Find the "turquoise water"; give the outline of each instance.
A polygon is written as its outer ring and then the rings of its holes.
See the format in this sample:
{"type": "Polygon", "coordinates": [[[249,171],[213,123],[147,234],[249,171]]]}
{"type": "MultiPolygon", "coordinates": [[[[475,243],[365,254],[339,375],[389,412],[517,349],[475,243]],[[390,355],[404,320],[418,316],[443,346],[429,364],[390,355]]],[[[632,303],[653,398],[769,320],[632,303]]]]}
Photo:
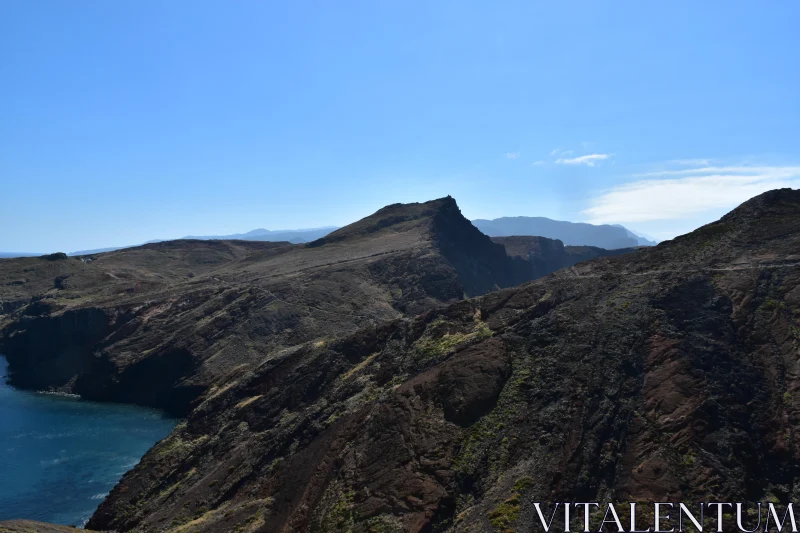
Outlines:
{"type": "Polygon", "coordinates": [[[5,384],[7,362],[0,355],[0,520],[22,518],[68,525],[82,526],[124,473],[134,466],[151,446],[170,432],[177,422],[156,411],[132,406],[87,402],[72,398],[17,390],[5,384]]]}

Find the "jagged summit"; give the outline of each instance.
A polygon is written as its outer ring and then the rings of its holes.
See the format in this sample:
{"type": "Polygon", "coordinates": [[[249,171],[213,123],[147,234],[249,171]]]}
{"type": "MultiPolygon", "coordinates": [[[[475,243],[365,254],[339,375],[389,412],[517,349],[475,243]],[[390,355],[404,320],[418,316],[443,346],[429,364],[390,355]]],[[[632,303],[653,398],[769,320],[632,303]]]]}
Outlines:
{"type": "MultiPolygon", "coordinates": [[[[429,311],[412,319],[367,327],[322,344],[306,344],[267,361],[207,397],[182,427],[160,444],[115,488],[88,525],[102,529],[148,531],[191,520],[206,531],[229,531],[250,522],[257,507],[260,531],[448,532],[527,531],[540,527],[533,501],[792,501],[791,485],[800,475],[800,446],[789,437],[799,431],[800,381],[796,371],[800,301],[800,269],[795,262],[774,263],[797,246],[800,217],[794,216],[793,193],[767,199],[757,224],[730,222],[735,216],[660,246],[578,265],[524,285],[429,311]],[[739,240],[742,234],[753,240],[760,232],[769,237],[761,242],[739,240]],[[782,226],[784,237],[758,229],[782,226]]],[[[534,255],[559,244],[536,239],[501,239],[515,256],[534,255]]]]}
{"type": "Polygon", "coordinates": [[[445,304],[532,279],[532,269],[518,268],[519,259],[513,259],[462,216],[453,197],[423,203],[391,205],[310,245],[248,241],[176,240],[58,261],[24,258],[0,263],[0,346],[13,367],[15,385],[36,388],[53,388],[100,400],[126,401],[164,408],[183,415],[198,397],[230,372],[250,367],[267,354],[309,341],[343,335],[365,325],[411,316],[445,304]],[[138,382],[145,373],[154,376],[145,383],[138,382]]]}
{"type": "Polygon", "coordinates": [[[150,532],[187,524],[212,533],[249,528],[255,531],[460,531],[529,530],[539,527],[532,501],[768,501],[790,499],[788,488],[800,475],[800,446],[787,437],[799,433],[800,380],[796,373],[800,292],[799,225],[796,194],[780,191],[738,208],[732,215],[678,239],[628,254],[583,263],[529,283],[464,301],[464,294],[502,280],[509,264],[568,249],[556,241],[511,237],[492,242],[464,219],[453,199],[384,208],[326,243],[247,253],[185,280],[128,291],[154,256],[145,248],[135,270],[99,257],[94,262],[15,260],[7,278],[24,280],[32,264],[53,276],[66,265],[83,268],[81,275],[108,275],[104,298],[80,288],[78,272],[3,317],[0,345],[19,379],[99,398],[175,407],[187,419],[119,482],[88,524],[91,529],[150,532]]]}
{"type": "Polygon", "coordinates": [[[509,287],[530,279],[530,273],[526,270],[515,267],[515,261],[509,258],[502,246],[494,243],[463,216],[454,198],[448,196],[443,198],[421,203],[391,204],[360,220],[307,245],[308,248],[320,248],[325,246],[372,242],[385,248],[404,246],[418,249],[427,248],[442,256],[455,271],[460,283],[462,294],[469,296],[479,295],[497,288],[509,287]]]}
{"type": "Polygon", "coordinates": [[[721,218],[721,221],[734,220],[745,218],[759,218],[769,215],[790,215],[800,213],[800,190],[789,188],[769,190],[748,200],[721,218]]]}
{"type": "Polygon", "coordinates": [[[462,216],[455,200],[450,196],[421,203],[399,203],[387,205],[374,213],[360,220],[339,229],[307,245],[311,247],[316,247],[350,238],[365,236],[386,229],[393,232],[399,232],[417,229],[429,229],[429,225],[434,217],[439,213],[448,212],[452,215],[462,216]]]}

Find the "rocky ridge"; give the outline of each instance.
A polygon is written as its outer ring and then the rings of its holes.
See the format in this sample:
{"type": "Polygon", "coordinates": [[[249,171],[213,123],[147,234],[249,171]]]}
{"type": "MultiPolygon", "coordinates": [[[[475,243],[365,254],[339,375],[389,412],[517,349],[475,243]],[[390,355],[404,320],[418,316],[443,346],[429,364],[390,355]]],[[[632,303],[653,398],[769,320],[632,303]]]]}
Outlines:
{"type": "Polygon", "coordinates": [[[800,444],[795,439],[800,410],[800,381],[797,369],[800,338],[800,191],[780,190],[757,197],[715,223],[653,249],[582,263],[533,282],[360,331],[325,344],[307,344],[269,358],[251,373],[203,402],[173,435],[155,447],[118,486],[92,520],[91,526],[146,531],[194,526],[211,531],[528,531],[536,522],[532,501],[796,501],[800,444]]]}
{"type": "Polygon", "coordinates": [[[410,315],[498,287],[510,286],[530,278],[517,278],[502,247],[491,242],[462,217],[454,200],[448,198],[421,204],[390,206],[359,222],[307,245],[243,241],[173,241],[71,259],[64,254],[1,261],[0,270],[2,308],[0,348],[9,360],[13,385],[38,389],[49,388],[78,394],[89,399],[123,401],[163,408],[181,416],[189,410],[193,401],[215,384],[244,371],[268,353],[295,346],[303,342],[335,337],[363,326],[410,315]]]}
{"type": "MultiPolygon", "coordinates": [[[[229,374],[198,394],[184,423],[148,453],[120,482],[89,523],[90,528],[124,531],[528,531],[536,522],[532,501],[796,501],[800,446],[795,439],[800,407],[797,361],[800,357],[800,192],[784,189],[755,197],[718,221],[681,238],[629,254],[583,262],[522,286],[430,309],[413,318],[402,312],[334,336],[267,351],[241,372],[229,374]]],[[[480,273],[491,272],[496,286],[516,275],[484,242],[469,245],[486,253],[478,259],[450,250],[448,264],[474,290],[489,285],[480,273]]],[[[398,223],[406,235],[419,219],[392,205],[381,216],[309,247],[314,250],[375,234],[398,223]]],[[[447,237],[447,224],[428,233],[432,243],[447,237]]]]}

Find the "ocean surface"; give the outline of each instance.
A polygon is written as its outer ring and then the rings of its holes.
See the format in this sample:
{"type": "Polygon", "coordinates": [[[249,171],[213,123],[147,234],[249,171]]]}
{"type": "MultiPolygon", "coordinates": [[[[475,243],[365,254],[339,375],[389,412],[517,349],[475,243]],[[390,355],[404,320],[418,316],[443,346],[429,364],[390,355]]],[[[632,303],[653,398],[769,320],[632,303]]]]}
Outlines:
{"type": "Polygon", "coordinates": [[[132,406],[88,402],[69,397],[18,390],[6,385],[7,363],[0,355],[0,520],[22,518],[68,525],[82,526],[125,472],[135,465],[149,448],[173,429],[177,421],[164,416],[158,411],[132,406]]]}

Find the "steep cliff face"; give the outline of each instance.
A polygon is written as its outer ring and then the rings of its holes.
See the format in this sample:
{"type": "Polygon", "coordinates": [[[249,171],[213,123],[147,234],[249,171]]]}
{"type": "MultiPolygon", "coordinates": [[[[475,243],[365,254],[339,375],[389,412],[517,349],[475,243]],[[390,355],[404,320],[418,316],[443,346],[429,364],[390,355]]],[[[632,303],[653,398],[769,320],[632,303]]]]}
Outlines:
{"type": "Polygon", "coordinates": [[[3,319],[3,344],[20,379],[34,379],[36,368],[46,369],[46,384],[32,380],[27,386],[57,386],[95,397],[171,406],[187,415],[185,421],[124,477],[88,524],[92,529],[126,531],[529,531],[537,522],[532,501],[789,501],[798,499],[800,398],[800,191],[780,190],[757,197],[715,223],[657,247],[581,263],[526,285],[459,302],[464,294],[510,283],[523,267],[531,274],[553,267],[559,243],[547,240],[505,240],[505,262],[494,244],[459,221],[448,200],[388,208],[310,245],[238,250],[197,275],[192,261],[177,257],[172,244],[138,252],[131,270],[121,258],[69,264],[70,278],[3,319]],[[170,267],[154,259],[152,254],[168,254],[170,267]],[[92,283],[110,272],[108,284],[92,283]]]}
{"type": "Polygon", "coordinates": [[[0,287],[0,299],[11,302],[0,317],[0,352],[8,355],[13,385],[75,393],[91,399],[133,402],[162,408],[180,416],[186,414],[194,401],[210,388],[259,364],[266,355],[309,341],[334,338],[365,326],[423,312],[440,305],[530,279],[531,271],[513,271],[514,260],[471,225],[461,214],[455,201],[450,197],[420,204],[395,204],[308,245],[235,241],[173,241],[76,258],[60,255],[0,261],[0,280],[11,280],[0,287]]]}
{"type": "Polygon", "coordinates": [[[28,305],[28,313],[35,316],[23,316],[5,330],[5,340],[2,351],[7,355],[12,372],[12,383],[20,387],[37,389],[66,386],[78,374],[88,371],[92,363],[92,353],[94,346],[110,332],[113,318],[99,308],[87,308],[65,311],[51,318],[47,310],[42,309],[42,303],[28,305]]]}
{"type": "Polygon", "coordinates": [[[515,263],[518,278],[536,279],[561,269],[569,267],[581,262],[602,257],[613,256],[635,252],[636,248],[624,248],[608,250],[591,246],[566,246],[559,240],[535,236],[512,236],[508,237],[491,237],[492,241],[504,246],[507,254],[513,258],[519,258],[525,260],[515,263]]]}
{"type": "Polygon", "coordinates": [[[754,199],[714,224],[654,248],[583,263],[525,285],[429,311],[413,319],[397,319],[325,342],[311,342],[270,354],[249,372],[218,383],[169,438],[158,444],[110,495],[89,524],[92,528],[142,531],[199,529],[205,531],[529,531],[538,523],[533,501],[797,501],[800,484],[800,443],[795,439],[800,421],[800,332],[800,191],[780,190],[754,199]]]}
{"type": "Polygon", "coordinates": [[[472,296],[484,294],[492,290],[513,286],[533,278],[531,272],[523,272],[517,265],[518,261],[510,260],[503,246],[499,245],[482,233],[461,215],[454,199],[448,197],[433,219],[434,231],[437,247],[448,261],[455,269],[467,295],[472,296]]]}

